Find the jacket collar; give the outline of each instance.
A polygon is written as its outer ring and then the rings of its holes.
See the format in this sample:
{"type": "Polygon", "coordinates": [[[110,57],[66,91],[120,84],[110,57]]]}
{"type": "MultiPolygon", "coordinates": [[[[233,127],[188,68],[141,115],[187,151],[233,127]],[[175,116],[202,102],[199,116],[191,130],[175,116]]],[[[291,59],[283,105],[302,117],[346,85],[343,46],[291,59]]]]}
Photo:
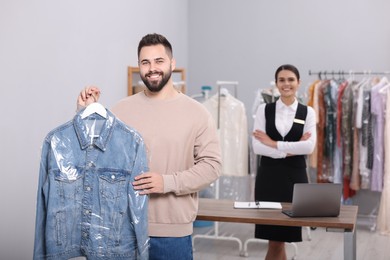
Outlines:
{"type": "Polygon", "coordinates": [[[81,115],[84,109],[77,113],[73,119],[73,123],[80,145],[83,150],[87,148],[90,144],[90,139],[88,136],[88,130],[85,121],[89,119],[96,119],[105,120],[101,128],[101,132],[97,138],[93,138],[93,145],[94,145],[103,151],[105,151],[108,142],[112,134],[114,125],[116,120],[115,116],[107,109],[107,118],[105,119],[99,115],[93,114],[84,119],[81,118],[81,115]]]}

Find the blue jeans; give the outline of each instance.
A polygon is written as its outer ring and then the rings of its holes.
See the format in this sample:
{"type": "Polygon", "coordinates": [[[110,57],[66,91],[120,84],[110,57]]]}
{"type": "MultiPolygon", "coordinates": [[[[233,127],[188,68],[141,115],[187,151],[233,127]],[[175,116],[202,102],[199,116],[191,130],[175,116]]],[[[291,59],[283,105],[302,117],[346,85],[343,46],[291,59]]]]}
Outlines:
{"type": "Polygon", "coordinates": [[[190,235],[183,237],[150,237],[149,260],[193,260],[192,239],[190,235]]]}

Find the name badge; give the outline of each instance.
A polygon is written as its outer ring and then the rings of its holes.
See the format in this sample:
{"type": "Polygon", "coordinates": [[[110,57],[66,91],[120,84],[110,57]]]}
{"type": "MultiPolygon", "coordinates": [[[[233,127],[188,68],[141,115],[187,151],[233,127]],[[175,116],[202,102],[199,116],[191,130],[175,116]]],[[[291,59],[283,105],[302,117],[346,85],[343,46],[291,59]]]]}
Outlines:
{"type": "Polygon", "coordinates": [[[296,118],[292,121],[295,123],[302,124],[302,125],[306,122],[304,120],[298,119],[296,118]]]}

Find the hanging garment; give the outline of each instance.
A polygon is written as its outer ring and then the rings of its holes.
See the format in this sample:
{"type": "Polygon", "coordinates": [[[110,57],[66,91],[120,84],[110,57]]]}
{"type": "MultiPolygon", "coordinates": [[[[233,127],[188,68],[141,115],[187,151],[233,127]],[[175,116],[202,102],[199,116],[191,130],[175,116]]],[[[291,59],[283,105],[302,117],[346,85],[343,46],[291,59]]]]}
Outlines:
{"type": "Polygon", "coordinates": [[[356,81],[351,81],[345,88],[341,97],[341,119],[340,117],[341,127],[340,125],[341,133],[342,152],[343,160],[343,173],[344,183],[343,194],[345,200],[355,195],[355,190],[351,189],[350,185],[352,173],[353,165],[353,160],[354,156],[353,152],[354,138],[354,128],[356,120],[353,116],[353,110],[354,90],[357,83],[356,81]]]}
{"type": "Polygon", "coordinates": [[[352,115],[353,103],[353,87],[356,82],[350,82],[346,87],[341,98],[341,129],[343,157],[343,173],[344,177],[350,177],[352,170],[352,158],[353,136],[353,119],[352,115]]]}
{"type": "MultiPolygon", "coordinates": [[[[390,137],[387,133],[384,137],[384,147],[385,151],[384,164],[384,173],[383,188],[381,196],[379,209],[377,219],[377,229],[381,234],[390,235],[390,137]]],[[[385,123],[385,132],[390,133],[390,91],[387,92],[386,100],[385,123]]]]}
{"type": "Polygon", "coordinates": [[[359,168],[360,146],[359,131],[356,125],[357,120],[358,108],[358,97],[359,89],[361,85],[361,82],[358,83],[353,85],[352,92],[353,99],[352,104],[352,124],[351,122],[353,135],[352,140],[352,165],[351,176],[349,186],[350,189],[356,191],[360,189],[360,179],[359,168]]]}
{"type": "Polygon", "coordinates": [[[380,93],[379,90],[388,84],[387,78],[384,77],[379,83],[372,87],[371,92],[371,113],[373,117],[373,164],[371,178],[371,190],[376,191],[382,191],[383,185],[383,179],[384,161],[383,163],[384,155],[384,124],[385,116],[384,118],[385,107],[386,103],[385,96],[380,93]]]}
{"type": "Polygon", "coordinates": [[[317,87],[318,99],[317,103],[318,107],[318,113],[317,136],[317,165],[318,163],[317,170],[317,181],[320,183],[324,182],[328,182],[327,169],[326,161],[324,157],[325,146],[326,114],[326,109],[324,97],[324,90],[329,84],[331,80],[326,80],[321,82],[321,84],[317,87]]]}
{"type": "Polygon", "coordinates": [[[374,151],[373,142],[372,120],[371,109],[371,86],[367,85],[363,93],[364,98],[363,109],[363,116],[362,137],[362,141],[363,145],[367,147],[367,158],[365,159],[366,163],[366,168],[372,170],[373,162],[373,149],[374,151]]]}
{"type": "Polygon", "coordinates": [[[367,136],[365,133],[367,133],[365,125],[367,125],[362,121],[365,119],[366,115],[362,109],[366,107],[365,103],[369,101],[365,101],[365,94],[364,90],[370,85],[371,80],[367,79],[363,79],[361,83],[358,87],[357,95],[356,100],[357,104],[356,105],[356,121],[355,125],[358,130],[359,146],[359,164],[360,186],[361,189],[368,189],[370,184],[371,170],[367,168],[368,149],[366,144],[366,140],[367,136]]]}
{"type": "Polygon", "coordinates": [[[148,170],[146,153],[143,139],[135,130],[127,126],[107,110],[106,118],[94,113],[82,120],[83,109],[70,121],[52,130],[45,138],[42,149],[37,197],[34,251],[34,259],[67,259],[80,256],[85,256],[89,259],[148,259],[148,197],[134,190],[132,184],[134,177],[148,170]]]}
{"type": "Polygon", "coordinates": [[[204,102],[204,106],[208,109],[217,123],[222,155],[222,174],[230,176],[248,176],[248,129],[246,113],[244,104],[229,93],[226,93],[219,98],[217,93],[204,102]]]}
{"type": "Polygon", "coordinates": [[[330,88],[329,92],[330,98],[329,96],[330,101],[329,106],[330,106],[329,111],[331,112],[328,116],[328,120],[333,120],[333,126],[330,130],[331,134],[326,136],[329,140],[329,138],[333,139],[326,142],[331,144],[331,151],[332,155],[328,158],[330,158],[331,171],[332,169],[333,173],[328,173],[328,175],[332,177],[328,180],[331,182],[338,183],[343,183],[342,168],[342,152],[337,145],[337,103],[340,84],[342,84],[342,81],[331,80],[329,88],[330,88]]]}
{"type": "MultiPolygon", "coordinates": [[[[318,123],[318,86],[323,82],[319,80],[317,80],[309,86],[308,92],[308,98],[307,105],[313,108],[316,114],[316,123],[318,123]]],[[[317,144],[314,149],[313,153],[308,156],[309,158],[308,163],[309,161],[309,166],[313,168],[317,168],[318,166],[317,161],[318,155],[318,151],[317,144]]],[[[317,141],[318,143],[318,138],[317,141]]]]}
{"type": "Polygon", "coordinates": [[[323,89],[323,94],[325,109],[325,133],[324,150],[323,154],[324,158],[324,166],[323,173],[324,179],[328,181],[333,183],[339,175],[341,173],[336,172],[338,168],[335,163],[336,133],[336,109],[337,95],[338,85],[335,80],[330,80],[328,85],[325,85],[323,89]]]}

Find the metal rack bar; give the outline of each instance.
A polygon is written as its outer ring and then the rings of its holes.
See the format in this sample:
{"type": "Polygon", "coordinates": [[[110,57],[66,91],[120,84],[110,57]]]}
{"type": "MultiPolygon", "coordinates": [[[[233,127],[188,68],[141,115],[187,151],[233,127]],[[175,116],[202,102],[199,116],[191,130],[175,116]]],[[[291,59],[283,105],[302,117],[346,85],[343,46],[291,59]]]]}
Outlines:
{"type": "Polygon", "coordinates": [[[356,75],[364,75],[368,76],[373,75],[390,75],[390,71],[369,71],[371,70],[363,71],[357,71],[349,70],[351,71],[337,70],[328,70],[312,71],[310,69],[308,73],[311,77],[311,75],[317,75],[321,80],[321,76],[332,76],[339,75],[337,76],[351,75],[349,76],[356,75]]]}

